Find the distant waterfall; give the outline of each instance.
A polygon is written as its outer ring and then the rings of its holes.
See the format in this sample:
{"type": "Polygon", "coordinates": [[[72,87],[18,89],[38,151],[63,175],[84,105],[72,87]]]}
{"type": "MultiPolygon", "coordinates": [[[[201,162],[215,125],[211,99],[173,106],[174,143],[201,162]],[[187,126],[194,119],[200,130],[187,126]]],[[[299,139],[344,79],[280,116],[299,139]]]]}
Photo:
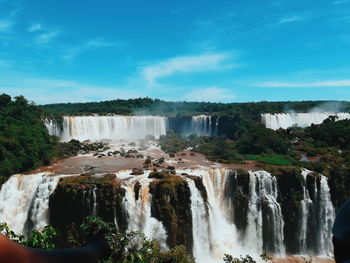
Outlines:
{"type": "Polygon", "coordinates": [[[49,211],[48,207],[49,203],[49,198],[55,189],[59,180],[60,176],[50,176],[50,173],[37,173],[39,174],[20,175],[22,174],[13,175],[2,187],[0,191],[0,222],[6,222],[12,231],[25,235],[32,230],[35,229],[41,230],[45,226],[49,224],[49,211]]]}
{"type": "Polygon", "coordinates": [[[219,118],[217,116],[215,123],[212,122],[213,118],[212,116],[204,115],[197,115],[199,116],[194,116],[193,115],[191,123],[192,121],[191,133],[195,133],[200,136],[210,136],[217,135],[218,124],[218,120],[219,118]]]}
{"type": "Polygon", "coordinates": [[[309,112],[311,113],[288,113],[266,114],[261,114],[261,122],[268,128],[275,130],[280,129],[278,128],[286,129],[295,125],[299,127],[304,127],[311,126],[311,124],[320,124],[326,119],[330,116],[337,116],[339,120],[350,119],[350,113],[332,113],[330,112],[316,113],[309,112]]]}
{"type": "Polygon", "coordinates": [[[157,138],[162,135],[166,135],[166,128],[167,118],[158,116],[65,116],[63,119],[62,129],[59,128],[57,123],[51,120],[46,120],[45,123],[50,134],[58,136],[63,141],[68,141],[72,139],[76,139],[82,141],[87,140],[96,141],[104,139],[115,140],[133,140],[144,139],[147,135],[151,135],[157,138]]]}
{"type": "MultiPolygon", "coordinates": [[[[129,178],[127,180],[123,180],[122,186],[125,190],[124,205],[126,211],[128,215],[128,231],[139,231],[143,233],[150,238],[155,238],[160,244],[163,249],[167,248],[166,239],[167,241],[167,234],[165,229],[162,223],[155,218],[151,216],[151,195],[149,192],[149,185],[152,180],[147,177],[149,173],[135,177],[129,178]],[[137,182],[140,183],[140,188],[138,193],[138,197],[136,197],[135,189],[135,185],[137,182]]],[[[122,178],[119,175],[118,178],[122,178]]]]}

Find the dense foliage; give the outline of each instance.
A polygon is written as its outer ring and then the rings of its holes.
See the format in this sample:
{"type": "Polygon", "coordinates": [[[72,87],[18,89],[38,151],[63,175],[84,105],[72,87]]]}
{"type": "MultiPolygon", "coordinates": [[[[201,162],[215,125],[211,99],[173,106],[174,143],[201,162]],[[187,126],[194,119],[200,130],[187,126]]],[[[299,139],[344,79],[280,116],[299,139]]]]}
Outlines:
{"type": "Polygon", "coordinates": [[[49,135],[42,120],[42,109],[30,103],[22,96],[15,97],[14,100],[9,96],[3,93],[0,97],[0,176],[5,177],[12,174],[29,170],[37,167],[41,165],[48,164],[54,155],[56,140],[54,137],[49,135]]]}
{"type": "MultiPolygon", "coordinates": [[[[82,115],[95,113],[102,114],[107,114],[109,113],[125,115],[139,114],[142,115],[146,114],[172,116],[190,116],[202,114],[215,115],[231,115],[238,114],[251,117],[258,120],[260,113],[277,113],[292,110],[299,112],[306,112],[325,103],[325,101],[310,101],[294,102],[290,101],[280,102],[265,102],[249,103],[220,103],[198,102],[170,102],[157,99],[145,98],[138,98],[125,100],[118,99],[109,101],[81,103],[66,103],[43,105],[42,108],[52,115],[82,115]]],[[[332,108],[341,106],[341,111],[350,111],[350,102],[336,102],[328,101],[326,107],[332,108]]]]}
{"type": "MultiPolygon", "coordinates": [[[[97,217],[89,216],[80,227],[84,234],[83,239],[81,243],[78,242],[74,243],[78,246],[83,245],[87,240],[91,239],[94,235],[102,233],[107,241],[111,251],[111,255],[108,259],[103,261],[103,263],[121,262],[122,263],[194,263],[194,261],[190,254],[187,252],[184,246],[178,246],[168,250],[162,250],[157,241],[149,239],[143,234],[138,232],[130,232],[122,233],[117,230],[114,224],[107,223],[97,217]]],[[[17,234],[10,230],[6,223],[0,223],[0,231],[13,241],[24,246],[35,248],[48,249],[55,249],[54,240],[58,234],[57,230],[51,226],[46,226],[42,232],[34,230],[28,239],[25,239],[24,236],[17,234]]]]}
{"type": "Polygon", "coordinates": [[[6,223],[0,223],[0,233],[4,234],[6,236],[13,241],[21,245],[33,248],[37,248],[49,250],[55,248],[55,246],[53,242],[55,238],[58,234],[57,230],[51,226],[47,226],[41,231],[33,230],[29,237],[30,238],[25,238],[23,235],[17,234],[10,230],[10,229],[6,223]]]}

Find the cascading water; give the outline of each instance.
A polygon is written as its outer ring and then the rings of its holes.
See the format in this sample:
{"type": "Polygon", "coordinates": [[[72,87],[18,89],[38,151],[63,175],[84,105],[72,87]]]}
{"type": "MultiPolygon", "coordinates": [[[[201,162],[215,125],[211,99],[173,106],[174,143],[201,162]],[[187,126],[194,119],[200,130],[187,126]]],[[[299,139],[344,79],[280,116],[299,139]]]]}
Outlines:
{"type": "Polygon", "coordinates": [[[249,181],[249,194],[250,200],[248,208],[248,225],[246,233],[245,245],[248,246],[252,244],[256,244],[255,250],[262,254],[263,251],[279,255],[283,255],[285,254],[283,241],[284,243],[283,229],[284,225],[282,213],[280,204],[277,202],[278,194],[276,178],[266,171],[258,171],[256,172],[249,172],[250,176],[249,181]]]}
{"type": "Polygon", "coordinates": [[[191,179],[186,179],[191,192],[191,207],[192,217],[193,239],[193,255],[197,263],[203,262],[207,262],[211,258],[210,251],[210,235],[208,221],[208,217],[207,213],[206,204],[201,194],[195,185],[194,181],[191,179]]]}
{"type": "Polygon", "coordinates": [[[92,214],[93,216],[97,216],[97,199],[96,192],[97,188],[96,185],[93,189],[92,196],[93,194],[93,205],[92,214]]]}
{"type": "Polygon", "coordinates": [[[128,231],[139,231],[143,233],[150,238],[155,238],[159,243],[163,249],[167,248],[166,242],[167,238],[167,234],[165,229],[162,223],[155,218],[151,216],[151,195],[149,192],[149,185],[152,180],[148,178],[149,172],[142,175],[136,176],[130,176],[130,171],[125,172],[117,173],[117,178],[122,180],[122,186],[125,190],[124,205],[128,215],[128,231]],[[138,182],[140,186],[138,197],[136,199],[135,185],[138,182]]]}
{"type": "MultiPolygon", "coordinates": [[[[248,172],[245,182],[248,201],[245,219],[247,224],[242,236],[237,230],[235,221],[232,216],[234,209],[227,201],[229,197],[235,203],[234,196],[227,193],[227,187],[235,187],[227,182],[238,172],[224,169],[187,169],[177,170],[178,174],[185,173],[200,177],[206,192],[206,199],[204,199],[202,190],[198,189],[193,179],[189,177],[185,178],[188,184],[191,195],[191,202],[193,245],[193,253],[197,263],[220,263],[224,254],[228,253],[236,257],[247,254],[257,259],[262,251],[281,256],[285,255],[283,229],[284,225],[281,207],[278,201],[278,187],[276,178],[266,171],[248,172]]],[[[49,197],[55,189],[60,176],[51,176],[50,172],[29,175],[13,175],[2,187],[0,193],[0,222],[7,222],[13,231],[26,235],[33,229],[41,229],[49,223],[48,203],[49,197]]],[[[327,178],[303,169],[302,174],[304,178],[303,191],[303,198],[300,203],[300,222],[295,225],[299,254],[308,255],[321,255],[326,256],[332,248],[331,239],[331,228],[334,218],[334,209],[331,202],[327,178]]],[[[122,171],[117,173],[117,179],[125,190],[125,195],[123,203],[127,218],[128,230],[142,231],[148,237],[157,239],[160,243],[162,248],[166,248],[167,234],[162,223],[151,215],[151,196],[149,186],[154,179],[148,179],[149,171],[142,175],[134,176],[130,175],[130,171],[122,171]]],[[[87,214],[98,215],[97,211],[98,205],[97,201],[98,189],[94,187],[84,191],[83,206],[87,214]]],[[[118,211],[114,211],[114,222],[117,226],[116,216],[118,211]]]]}
{"type": "Polygon", "coordinates": [[[300,214],[300,228],[298,242],[301,255],[329,255],[332,249],[331,236],[332,236],[331,231],[335,216],[335,212],[331,201],[330,192],[326,176],[320,175],[315,178],[311,171],[304,169],[303,168],[302,173],[304,180],[303,193],[303,200],[301,201],[300,214]],[[312,179],[314,183],[306,183],[312,179]]]}
{"type": "Polygon", "coordinates": [[[42,230],[44,226],[49,225],[49,212],[48,205],[50,196],[56,188],[58,181],[61,176],[51,176],[51,174],[46,172],[47,173],[43,173],[24,175],[19,174],[11,176],[11,177],[2,187],[0,191],[0,222],[6,222],[12,231],[21,234],[26,235],[34,229],[42,230]]]}
{"type": "Polygon", "coordinates": [[[133,140],[144,139],[148,134],[158,138],[166,133],[167,118],[158,116],[65,116],[63,119],[63,129],[61,130],[53,120],[45,120],[45,124],[50,134],[58,136],[63,141],[68,141],[72,139],[76,139],[82,141],[87,140],[96,141],[104,139],[115,140],[133,140]]]}
{"type": "Polygon", "coordinates": [[[261,122],[268,128],[275,130],[280,129],[278,128],[286,129],[295,125],[299,127],[304,127],[311,126],[311,124],[320,124],[326,119],[330,116],[336,116],[338,120],[350,119],[350,113],[340,113],[322,112],[318,112],[320,113],[314,112],[315,113],[309,112],[311,113],[289,113],[267,114],[261,114],[261,122]]]}
{"type": "Polygon", "coordinates": [[[197,116],[193,116],[192,119],[192,128],[191,132],[194,133],[195,133],[201,136],[209,136],[213,135],[212,128],[212,116],[203,115],[199,115],[197,116]]]}
{"type": "Polygon", "coordinates": [[[197,221],[199,216],[203,216],[204,211],[197,211],[206,207],[202,203],[200,195],[197,190],[193,185],[189,184],[191,192],[191,208],[192,212],[194,248],[193,253],[198,263],[214,263],[221,262],[225,252],[237,257],[243,254],[249,254],[258,259],[258,255],[255,250],[250,250],[241,246],[241,241],[239,243],[237,231],[233,222],[229,220],[229,215],[230,213],[225,205],[224,198],[224,192],[227,174],[226,169],[210,169],[208,170],[181,170],[181,173],[186,173],[192,175],[201,177],[206,190],[208,198],[207,202],[208,208],[208,215],[201,219],[199,223],[197,221]],[[200,250],[201,246],[209,247],[209,251],[200,250]]]}
{"type": "Polygon", "coordinates": [[[301,200],[300,207],[301,213],[300,211],[301,219],[300,217],[299,236],[298,241],[300,254],[305,255],[307,254],[307,242],[308,226],[310,219],[310,212],[313,205],[313,202],[310,197],[306,185],[307,176],[309,172],[308,170],[303,169],[302,171],[302,175],[304,179],[303,192],[303,200],[301,200]]]}

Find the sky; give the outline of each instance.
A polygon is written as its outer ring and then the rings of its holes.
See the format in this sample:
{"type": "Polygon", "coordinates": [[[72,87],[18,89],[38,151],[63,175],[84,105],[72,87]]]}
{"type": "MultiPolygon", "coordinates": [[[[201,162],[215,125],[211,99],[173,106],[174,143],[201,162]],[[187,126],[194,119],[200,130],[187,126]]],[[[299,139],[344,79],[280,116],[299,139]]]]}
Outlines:
{"type": "Polygon", "coordinates": [[[65,102],[81,102],[146,97],[175,101],[195,101],[230,102],[304,100],[350,100],[350,0],[122,0],[0,0],[0,92],[15,96],[22,95],[38,104],[65,102]]]}

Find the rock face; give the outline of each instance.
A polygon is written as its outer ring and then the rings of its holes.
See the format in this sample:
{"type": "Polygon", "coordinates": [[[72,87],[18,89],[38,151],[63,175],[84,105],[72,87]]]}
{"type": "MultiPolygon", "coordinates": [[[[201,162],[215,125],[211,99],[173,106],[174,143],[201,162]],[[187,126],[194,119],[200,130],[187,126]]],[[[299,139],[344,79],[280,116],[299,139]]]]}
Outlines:
{"type": "Polygon", "coordinates": [[[82,234],[78,229],[86,216],[93,215],[101,217],[105,221],[113,223],[122,231],[130,230],[141,231],[150,237],[157,239],[163,247],[171,248],[181,244],[186,246],[200,263],[205,262],[210,258],[217,261],[216,256],[225,253],[269,253],[282,256],[288,254],[327,255],[331,248],[331,228],[334,217],[334,210],[331,200],[328,179],[324,176],[304,169],[288,168],[266,171],[227,170],[218,168],[214,169],[192,170],[178,170],[177,176],[165,171],[146,171],[141,175],[130,175],[131,171],[125,171],[113,175],[96,176],[88,175],[61,178],[56,189],[50,198],[50,222],[61,231],[60,245],[72,244],[79,241],[82,234]]]}
{"type": "Polygon", "coordinates": [[[73,240],[79,241],[80,237],[79,226],[83,223],[86,216],[97,215],[107,222],[115,223],[121,230],[126,228],[126,222],[122,202],[124,194],[124,189],[122,189],[115,179],[115,175],[105,175],[97,178],[89,175],[83,175],[81,176],[64,178],[60,179],[56,189],[50,197],[49,207],[50,209],[50,223],[59,229],[60,233],[60,244],[63,246],[73,240]]]}
{"type": "Polygon", "coordinates": [[[190,199],[191,193],[186,180],[178,176],[174,176],[168,175],[167,177],[160,180],[153,181],[150,186],[150,191],[152,195],[152,202],[151,206],[152,216],[153,216],[163,223],[168,235],[167,240],[168,245],[171,247],[182,244],[190,251],[192,251],[193,242],[192,229],[192,224],[191,203],[190,199]]]}
{"type": "Polygon", "coordinates": [[[225,189],[225,200],[228,205],[232,207],[231,211],[232,211],[231,215],[239,233],[242,239],[247,227],[247,220],[249,200],[249,173],[245,170],[240,169],[236,171],[236,173],[232,172],[228,175],[227,179],[227,183],[225,189]]]}

